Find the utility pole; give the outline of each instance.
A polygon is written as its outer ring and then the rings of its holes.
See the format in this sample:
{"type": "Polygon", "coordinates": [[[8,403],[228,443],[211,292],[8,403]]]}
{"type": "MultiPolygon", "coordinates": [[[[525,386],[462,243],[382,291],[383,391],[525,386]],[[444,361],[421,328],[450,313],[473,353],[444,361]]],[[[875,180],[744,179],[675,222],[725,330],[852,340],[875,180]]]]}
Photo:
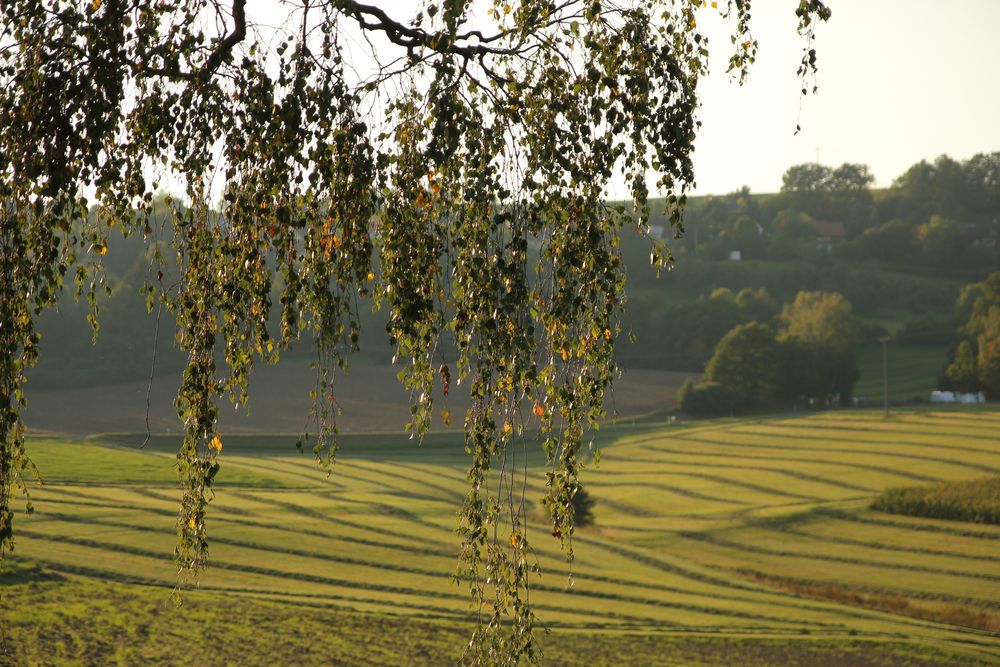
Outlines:
{"type": "Polygon", "coordinates": [[[888,418],[889,414],[888,399],[887,363],[887,343],[889,339],[889,336],[883,336],[878,339],[882,343],[883,359],[883,395],[884,417],[888,418]]]}

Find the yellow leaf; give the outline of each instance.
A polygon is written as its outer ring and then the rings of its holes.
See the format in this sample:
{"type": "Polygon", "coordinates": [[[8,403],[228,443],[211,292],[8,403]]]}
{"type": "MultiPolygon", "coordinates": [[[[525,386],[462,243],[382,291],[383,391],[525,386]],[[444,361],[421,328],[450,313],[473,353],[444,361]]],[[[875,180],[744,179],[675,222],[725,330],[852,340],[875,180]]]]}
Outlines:
{"type": "Polygon", "coordinates": [[[209,445],[216,453],[221,452],[223,445],[220,437],[217,435],[212,438],[209,445]]]}
{"type": "Polygon", "coordinates": [[[196,527],[196,520],[194,516],[190,516],[188,520],[188,525],[189,529],[194,530],[196,527]]]}
{"type": "Polygon", "coordinates": [[[443,410],[441,414],[443,422],[445,426],[450,426],[451,422],[451,418],[449,410],[443,410]]]}
{"type": "Polygon", "coordinates": [[[545,413],[544,408],[540,404],[536,402],[533,408],[533,412],[536,416],[540,418],[544,417],[545,413]]]}
{"type": "Polygon", "coordinates": [[[102,3],[102,0],[92,0],[91,6],[91,10],[95,12],[99,9],[102,3]]]}
{"type": "Polygon", "coordinates": [[[503,431],[505,434],[509,434],[512,430],[512,426],[510,422],[505,422],[503,426],[503,431]]]}

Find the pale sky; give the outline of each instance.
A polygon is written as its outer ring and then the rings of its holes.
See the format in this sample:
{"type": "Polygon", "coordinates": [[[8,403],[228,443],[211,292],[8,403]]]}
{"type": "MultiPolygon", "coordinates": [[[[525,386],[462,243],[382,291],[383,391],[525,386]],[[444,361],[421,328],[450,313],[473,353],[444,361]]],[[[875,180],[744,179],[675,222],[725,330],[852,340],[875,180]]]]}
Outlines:
{"type": "MultiPolygon", "coordinates": [[[[725,54],[703,85],[702,127],[695,156],[698,194],[726,193],[746,184],[755,192],[772,192],[780,188],[782,172],[790,165],[817,160],[830,166],[853,161],[871,166],[878,187],[887,186],[913,163],[943,154],[963,160],[977,153],[1000,151],[1000,0],[827,0],[834,16],[818,28],[815,46],[819,54],[818,95],[800,99],[796,73],[803,42],[796,36],[793,0],[757,0],[753,6],[753,31],[760,44],[758,58],[743,89],[725,76],[725,54]],[[793,137],[797,122],[803,130],[793,137]]],[[[728,45],[728,39],[713,38],[715,47],[728,45]]]]}

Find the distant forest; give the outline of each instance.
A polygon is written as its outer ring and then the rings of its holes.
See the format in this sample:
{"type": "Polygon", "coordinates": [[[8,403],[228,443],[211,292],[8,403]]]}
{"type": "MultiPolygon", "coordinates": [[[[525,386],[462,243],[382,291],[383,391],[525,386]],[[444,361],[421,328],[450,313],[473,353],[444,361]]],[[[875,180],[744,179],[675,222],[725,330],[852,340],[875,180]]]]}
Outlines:
{"type": "MultiPolygon", "coordinates": [[[[676,259],[676,269],[657,277],[649,266],[650,242],[626,230],[621,253],[629,269],[629,296],[618,353],[620,365],[701,372],[720,339],[735,326],[751,321],[765,321],[800,291],[840,292],[851,304],[862,325],[855,344],[862,347],[892,333],[900,344],[940,345],[942,368],[955,339],[955,302],[964,285],[981,280],[1000,265],[1000,151],[957,161],[945,156],[915,164],[885,189],[872,189],[873,179],[867,166],[803,164],[788,168],[779,193],[755,194],[745,188],[726,195],[690,198],[683,230],[672,229],[654,212],[650,233],[667,241],[676,259]]],[[[148,377],[155,348],[157,374],[175,372],[184,366],[174,341],[173,319],[165,308],[160,314],[157,333],[157,303],[148,314],[146,297],[140,293],[145,284],[172,284],[172,263],[156,264],[154,253],[171,254],[165,241],[150,246],[137,237],[125,239],[111,234],[104,257],[106,288],[98,298],[100,333],[93,346],[86,304],[74,301],[72,283],[66,286],[58,308],[41,316],[42,351],[39,366],[30,372],[30,387],[74,386],[131,381],[148,377]]],[[[359,303],[363,331],[356,363],[389,363],[391,356],[382,315],[359,303]]],[[[310,355],[309,344],[301,343],[285,354],[310,355]]],[[[152,230],[168,240],[170,230],[152,230]]]]}

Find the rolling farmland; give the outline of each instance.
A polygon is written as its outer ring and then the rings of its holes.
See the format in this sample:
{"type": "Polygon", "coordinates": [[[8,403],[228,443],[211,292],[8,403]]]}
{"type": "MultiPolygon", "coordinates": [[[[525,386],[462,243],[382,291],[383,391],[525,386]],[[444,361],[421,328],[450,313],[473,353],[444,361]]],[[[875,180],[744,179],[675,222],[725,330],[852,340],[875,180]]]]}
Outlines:
{"type": "MultiPolygon", "coordinates": [[[[536,611],[553,633],[545,642],[551,663],[612,653],[606,664],[666,662],[695,651],[679,664],[728,662],[755,654],[759,663],[846,664],[948,664],[1000,662],[1000,526],[917,518],[876,512],[868,505],[883,489],[1000,475],[1000,412],[984,410],[902,412],[887,420],[868,412],[828,412],[796,417],[605,429],[601,434],[602,464],[583,478],[596,502],[596,525],[577,532],[573,567],[563,560],[540,515],[530,535],[542,573],[531,592],[536,611]]],[[[243,604],[241,615],[299,619],[300,634],[333,635],[341,629],[340,658],[353,664],[345,638],[365,617],[396,626],[372,641],[387,662],[457,660],[471,620],[467,591],[448,580],[457,563],[456,513],[464,493],[466,457],[458,434],[439,434],[418,446],[398,435],[347,436],[331,477],[289,448],[287,438],[256,436],[227,437],[217,497],[210,508],[211,565],[176,613],[166,603],[178,580],[171,558],[178,495],[173,482],[172,439],[160,437],[138,452],[135,438],[107,436],[87,443],[37,439],[29,443],[47,484],[33,489],[34,516],[17,518],[17,562],[41,565],[0,577],[0,624],[25,660],[67,659],[82,651],[129,655],[140,647],[123,632],[94,647],[70,635],[84,614],[59,609],[66,635],[43,637],[22,615],[56,613],[61,588],[78,587],[94,599],[119,596],[118,609],[158,610],[143,631],[167,638],[189,609],[222,623],[210,610],[243,604]],[[393,642],[412,630],[422,654],[393,642]]],[[[539,497],[544,470],[540,456],[529,457],[529,496],[539,497]]]]}

